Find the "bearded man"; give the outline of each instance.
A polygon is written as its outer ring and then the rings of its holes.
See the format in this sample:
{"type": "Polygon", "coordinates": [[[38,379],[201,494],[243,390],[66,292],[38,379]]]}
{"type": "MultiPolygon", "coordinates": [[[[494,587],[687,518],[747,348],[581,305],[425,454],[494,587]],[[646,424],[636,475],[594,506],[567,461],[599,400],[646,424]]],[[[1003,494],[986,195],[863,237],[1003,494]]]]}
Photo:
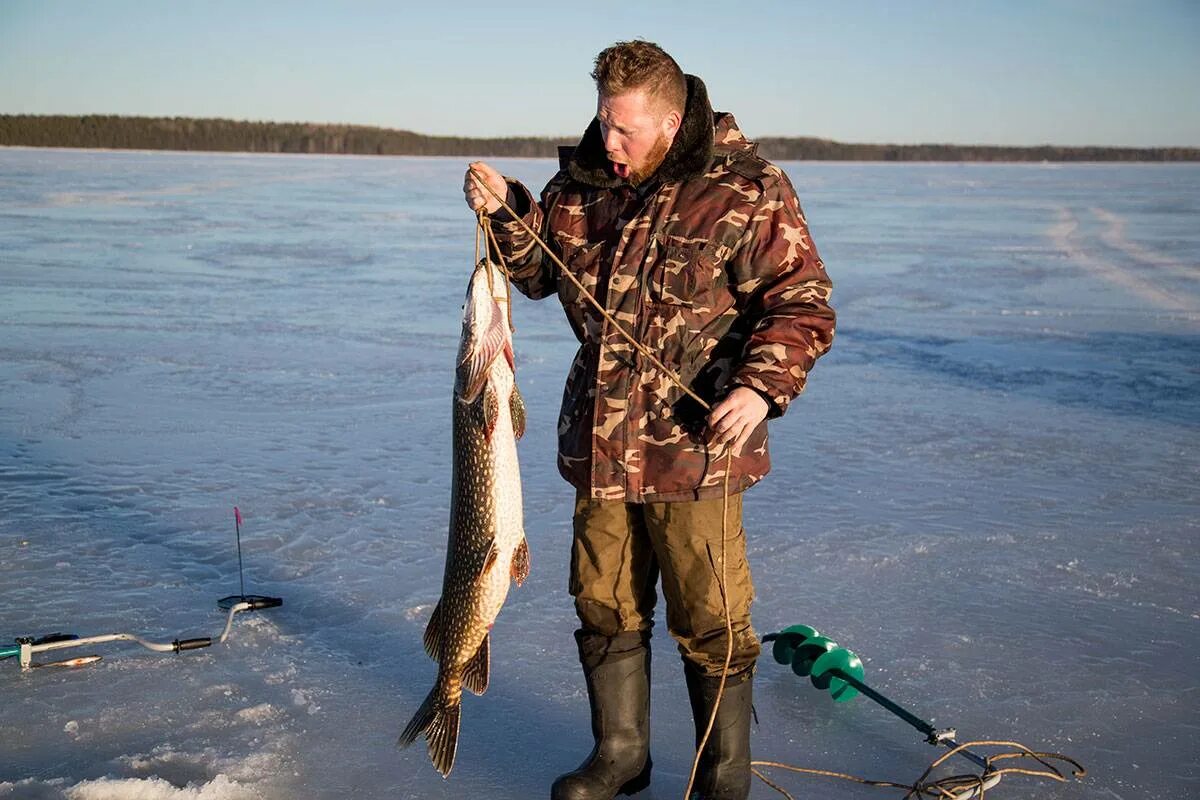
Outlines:
{"type": "Polygon", "coordinates": [[[725,555],[725,590],[733,635],[732,658],[712,735],[701,757],[695,796],[707,800],[745,798],[749,791],[751,686],[759,645],[749,619],[753,592],[741,522],[741,492],[761,479],[769,468],[766,418],[780,416],[804,387],[811,366],[832,344],[835,316],[829,305],[830,284],[789,181],[781,170],[759,157],[729,113],[714,113],[701,80],[687,74],[657,44],[637,41],[616,43],[596,57],[597,113],[577,147],[560,149],[560,169],[536,200],[524,186],[478,161],[470,167],[540,235],[623,329],[648,347],[712,408],[708,413],[635,350],[559,271],[530,236],[468,172],[463,187],[469,208],[486,210],[516,287],[534,300],[557,293],[580,345],[567,379],[558,429],[560,473],[577,488],[569,586],[581,625],[575,635],[588,690],[595,747],[580,767],[554,781],[553,800],[590,800],[637,792],[649,784],[649,639],[657,582],[661,578],[669,632],[678,642],[699,743],[715,704],[728,646],[719,560],[725,555]],[[728,538],[722,545],[725,480],[730,488],[728,538]],[[724,448],[734,451],[728,476],[724,448]]]}

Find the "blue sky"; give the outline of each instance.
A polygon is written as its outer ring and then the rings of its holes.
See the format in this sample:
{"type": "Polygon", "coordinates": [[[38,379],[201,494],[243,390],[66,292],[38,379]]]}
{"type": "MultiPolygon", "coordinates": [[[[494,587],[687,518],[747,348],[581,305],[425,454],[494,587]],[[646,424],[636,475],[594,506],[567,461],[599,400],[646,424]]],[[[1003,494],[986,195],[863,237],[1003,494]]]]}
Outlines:
{"type": "Polygon", "coordinates": [[[770,2],[615,3],[515,2],[222,2],[79,2],[0,0],[0,113],[102,113],[338,122],[398,127],[435,135],[576,135],[594,114],[595,90],[588,75],[595,53],[615,40],[646,37],[663,45],[687,71],[704,77],[716,108],[733,112],[748,135],[810,135],[854,142],[1200,146],[1200,0],[1070,0],[970,2],[770,2]]]}

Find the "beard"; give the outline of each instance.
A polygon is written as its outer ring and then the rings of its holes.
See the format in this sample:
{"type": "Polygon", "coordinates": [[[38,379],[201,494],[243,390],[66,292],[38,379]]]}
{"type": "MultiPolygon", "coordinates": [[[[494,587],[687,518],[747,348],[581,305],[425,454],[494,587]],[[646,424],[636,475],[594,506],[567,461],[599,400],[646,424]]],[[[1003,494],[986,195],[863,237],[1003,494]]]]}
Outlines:
{"type": "Polygon", "coordinates": [[[641,184],[654,175],[663,162],[672,142],[664,135],[660,133],[658,138],[642,163],[635,167],[630,165],[629,183],[636,186],[641,184]]]}

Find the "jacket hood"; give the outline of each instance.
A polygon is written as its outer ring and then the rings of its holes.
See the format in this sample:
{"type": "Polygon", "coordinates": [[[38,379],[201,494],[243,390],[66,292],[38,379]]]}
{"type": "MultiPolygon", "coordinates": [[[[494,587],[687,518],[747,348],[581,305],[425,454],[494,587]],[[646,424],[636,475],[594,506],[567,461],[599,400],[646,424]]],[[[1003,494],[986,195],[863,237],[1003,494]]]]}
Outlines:
{"type": "MultiPolygon", "coordinates": [[[[713,111],[703,81],[694,75],[685,75],[688,95],[681,125],[662,163],[655,174],[655,178],[664,182],[684,180],[698,177],[706,172],[714,155],[718,153],[725,154],[732,150],[753,150],[754,146],[741,134],[731,114],[713,111]]],[[[626,182],[611,171],[602,138],[598,119],[593,119],[576,147],[560,149],[560,159],[572,178],[588,185],[606,188],[616,187],[626,182]]]]}

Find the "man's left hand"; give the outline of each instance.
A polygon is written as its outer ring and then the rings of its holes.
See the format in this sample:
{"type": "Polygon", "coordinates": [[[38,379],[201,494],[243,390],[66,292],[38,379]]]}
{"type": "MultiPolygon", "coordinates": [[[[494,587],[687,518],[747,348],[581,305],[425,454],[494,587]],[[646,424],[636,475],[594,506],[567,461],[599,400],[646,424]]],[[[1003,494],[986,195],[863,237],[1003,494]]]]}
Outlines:
{"type": "Polygon", "coordinates": [[[746,386],[739,386],[713,408],[708,417],[708,422],[711,433],[710,441],[718,446],[731,442],[735,454],[739,451],[759,424],[766,418],[769,410],[768,402],[756,391],[746,386]]]}

